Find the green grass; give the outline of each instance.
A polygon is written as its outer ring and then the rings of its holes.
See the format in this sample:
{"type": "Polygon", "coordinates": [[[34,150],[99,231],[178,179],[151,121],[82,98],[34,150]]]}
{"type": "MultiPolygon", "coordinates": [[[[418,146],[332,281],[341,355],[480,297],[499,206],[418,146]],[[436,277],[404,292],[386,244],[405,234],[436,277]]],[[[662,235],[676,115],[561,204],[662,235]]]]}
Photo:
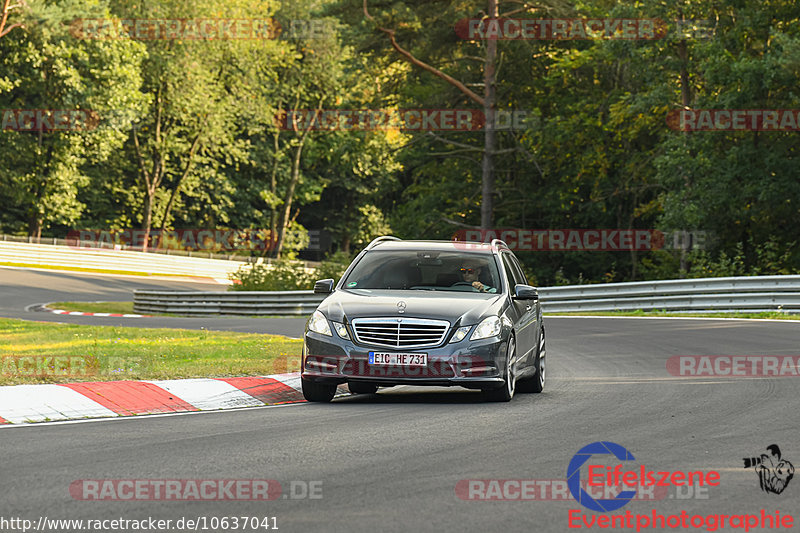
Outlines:
{"type": "Polygon", "coordinates": [[[299,370],[299,358],[302,348],[302,341],[274,335],[170,329],[153,329],[44,323],[0,318],[0,385],[31,383],[59,383],[79,381],[95,381],[245,376],[265,375],[299,370]]]}
{"type": "Polygon", "coordinates": [[[133,302],[56,302],[47,305],[49,309],[59,310],[98,313],[109,313],[134,314],[133,302]]]}
{"type": "Polygon", "coordinates": [[[720,318],[768,319],[795,320],[800,320],[800,314],[792,314],[776,312],[754,313],[678,313],[667,311],[646,311],[638,310],[636,311],[617,311],[552,313],[552,315],[565,316],[599,316],[613,317],[617,316],[624,317],[695,317],[720,318]]]}

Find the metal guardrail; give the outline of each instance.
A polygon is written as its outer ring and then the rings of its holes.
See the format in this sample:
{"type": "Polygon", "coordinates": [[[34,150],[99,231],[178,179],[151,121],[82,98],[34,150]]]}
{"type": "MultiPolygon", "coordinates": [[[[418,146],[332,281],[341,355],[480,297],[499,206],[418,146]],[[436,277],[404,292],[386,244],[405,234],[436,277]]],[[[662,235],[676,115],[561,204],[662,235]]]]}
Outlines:
{"type": "Polygon", "coordinates": [[[800,311],[800,276],[761,276],[757,277],[737,277],[707,278],[553,287],[541,288],[540,293],[544,311],[548,313],[594,311],[662,310],[680,312],[704,311],[733,312],[800,311]]]}
{"type": "Polygon", "coordinates": [[[323,299],[324,295],[315,294],[311,291],[296,291],[262,292],[255,291],[203,292],[136,290],[134,294],[134,310],[138,313],[168,313],[186,315],[266,315],[295,316],[310,315],[323,299]]]}
{"type": "MultiPolygon", "coordinates": [[[[540,287],[539,291],[544,312],[550,313],[632,310],[663,310],[679,312],[706,311],[729,312],[743,311],[750,312],[775,311],[800,312],[800,276],[765,276],[761,277],[730,277],[551,287],[540,287]]],[[[134,308],[137,313],[169,313],[193,315],[273,315],[300,316],[310,314],[325,297],[310,291],[261,292],[190,292],[145,290],[134,292],[134,308]]]]}

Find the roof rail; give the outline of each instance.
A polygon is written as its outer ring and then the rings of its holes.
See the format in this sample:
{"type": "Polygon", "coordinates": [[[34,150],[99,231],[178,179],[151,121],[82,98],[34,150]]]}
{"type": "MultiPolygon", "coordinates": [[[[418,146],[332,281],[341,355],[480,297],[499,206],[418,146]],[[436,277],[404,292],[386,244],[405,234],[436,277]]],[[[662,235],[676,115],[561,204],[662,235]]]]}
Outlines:
{"type": "Polygon", "coordinates": [[[494,238],[491,242],[491,246],[494,247],[498,247],[502,246],[508,249],[510,249],[508,245],[502,240],[494,238]]]}
{"type": "Polygon", "coordinates": [[[376,238],[370,242],[366,249],[368,250],[371,249],[380,242],[390,240],[394,241],[398,241],[402,240],[398,238],[393,236],[382,236],[376,238]]]}

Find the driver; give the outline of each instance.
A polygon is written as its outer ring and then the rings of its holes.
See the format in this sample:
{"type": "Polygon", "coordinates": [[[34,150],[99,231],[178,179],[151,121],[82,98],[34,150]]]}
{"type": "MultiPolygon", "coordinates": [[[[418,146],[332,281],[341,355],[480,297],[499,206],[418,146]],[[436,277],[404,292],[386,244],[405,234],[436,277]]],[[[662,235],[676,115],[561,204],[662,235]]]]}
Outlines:
{"type": "Polygon", "coordinates": [[[482,271],[482,267],[478,262],[466,260],[462,264],[462,266],[459,270],[463,282],[471,284],[476,289],[481,292],[496,293],[496,289],[482,283],[478,279],[482,271]]]}

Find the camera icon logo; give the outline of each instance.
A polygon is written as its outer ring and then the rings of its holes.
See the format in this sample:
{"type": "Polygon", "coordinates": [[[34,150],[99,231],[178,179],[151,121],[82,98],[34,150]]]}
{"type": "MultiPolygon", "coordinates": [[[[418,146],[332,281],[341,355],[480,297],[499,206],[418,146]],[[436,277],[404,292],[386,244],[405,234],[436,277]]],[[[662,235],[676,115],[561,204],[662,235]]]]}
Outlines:
{"type": "Polygon", "coordinates": [[[783,459],[779,446],[776,444],[772,444],[766,447],[768,454],[762,454],[759,458],[753,457],[743,459],[745,469],[753,468],[757,473],[761,490],[768,493],[781,494],[788,485],[794,474],[794,466],[787,460],[783,459]]]}

